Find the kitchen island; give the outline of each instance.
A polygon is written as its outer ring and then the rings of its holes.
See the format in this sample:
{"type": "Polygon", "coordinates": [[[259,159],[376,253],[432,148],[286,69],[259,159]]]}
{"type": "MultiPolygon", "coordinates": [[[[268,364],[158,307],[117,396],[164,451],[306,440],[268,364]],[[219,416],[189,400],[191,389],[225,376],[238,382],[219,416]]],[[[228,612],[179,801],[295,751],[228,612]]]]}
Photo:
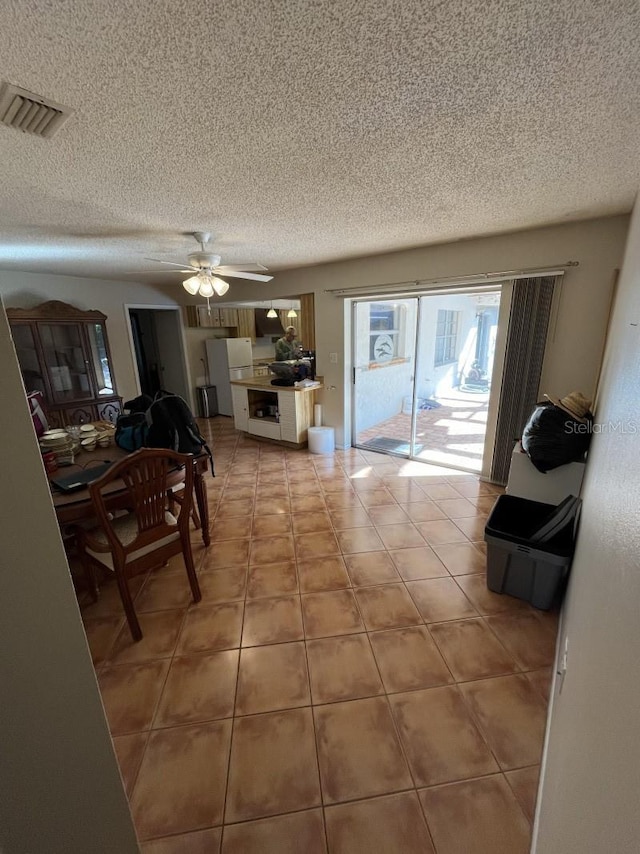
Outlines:
{"type": "Polygon", "coordinates": [[[320,381],[314,387],[276,386],[271,385],[271,376],[255,376],[251,379],[231,380],[233,415],[236,429],[241,430],[253,436],[279,442],[294,447],[303,447],[307,442],[307,430],[313,423],[313,416],[316,391],[324,387],[320,381]]]}

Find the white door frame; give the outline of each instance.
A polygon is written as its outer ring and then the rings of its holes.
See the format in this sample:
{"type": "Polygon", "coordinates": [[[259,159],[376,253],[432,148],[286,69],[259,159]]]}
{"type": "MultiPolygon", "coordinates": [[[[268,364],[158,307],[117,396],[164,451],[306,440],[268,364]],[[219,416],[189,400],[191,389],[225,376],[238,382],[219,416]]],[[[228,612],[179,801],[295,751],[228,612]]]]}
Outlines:
{"type": "Polygon", "coordinates": [[[141,395],[141,387],[131,324],[130,309],[136,310],[172,311],[178,313],[178,325],[180,341],[182,364],[186,379],[188,396],[187,401],[194,412],[195,405],[192,380],[187,357],[187,346],[182,317],[181,306],[172,305],[140,304],[130,304],[124,303],[124,310],[134,377],[138,395],[141,395]]]}

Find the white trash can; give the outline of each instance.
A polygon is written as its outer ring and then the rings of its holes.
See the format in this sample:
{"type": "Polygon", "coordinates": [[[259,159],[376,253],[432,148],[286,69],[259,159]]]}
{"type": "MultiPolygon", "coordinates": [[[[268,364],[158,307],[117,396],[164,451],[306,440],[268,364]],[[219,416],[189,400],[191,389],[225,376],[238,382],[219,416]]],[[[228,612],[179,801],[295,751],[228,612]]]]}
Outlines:
{"type": "Polygon", "coordinates": [[[333,427],[308,427],[308,448],[311,453],[320,454],[333,454],[335,449],[335,432],[333,427]]]}

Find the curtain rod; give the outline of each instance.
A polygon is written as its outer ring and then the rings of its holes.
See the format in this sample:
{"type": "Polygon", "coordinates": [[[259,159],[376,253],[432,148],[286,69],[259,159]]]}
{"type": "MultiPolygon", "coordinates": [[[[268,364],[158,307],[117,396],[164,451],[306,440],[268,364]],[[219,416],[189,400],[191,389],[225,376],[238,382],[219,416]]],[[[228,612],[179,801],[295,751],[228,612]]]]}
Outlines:
{"type": "Polygon", "coordinates": [[[569,261],[551,268],[536,268],[483,273],[460,276],[455,276],[364,286],[357,288],[350,288],[328,289],[323,292],[337,296],[350,296],[365,295],[376,292],[385,291],[407,291],[438,286],[451,287],[463,285],[482,284],[513,279],[555,275],[564,275],[565,269],[579,266],[579,261],[569,261]]]}

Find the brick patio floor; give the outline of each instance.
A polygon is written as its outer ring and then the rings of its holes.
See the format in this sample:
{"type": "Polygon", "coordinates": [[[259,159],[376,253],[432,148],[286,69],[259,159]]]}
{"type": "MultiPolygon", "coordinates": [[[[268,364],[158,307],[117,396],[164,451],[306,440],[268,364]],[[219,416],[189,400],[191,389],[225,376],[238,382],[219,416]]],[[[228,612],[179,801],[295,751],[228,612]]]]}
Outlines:
{"type": "MultiPolygon", "coordinates": [[[[416,459],[476,471],[481,471],[488,406],[488,393],[479,394],[467,393],[455,390],[447,397],[438,398],[441,405],[438,409],[418,410],[416,428],[416,459]]],[[[408,444],[411,433],[411,414],[400,413],[359,433],[356,438],[356,445],[366,447],[371,440],[382,438],[408,444]]]]}

